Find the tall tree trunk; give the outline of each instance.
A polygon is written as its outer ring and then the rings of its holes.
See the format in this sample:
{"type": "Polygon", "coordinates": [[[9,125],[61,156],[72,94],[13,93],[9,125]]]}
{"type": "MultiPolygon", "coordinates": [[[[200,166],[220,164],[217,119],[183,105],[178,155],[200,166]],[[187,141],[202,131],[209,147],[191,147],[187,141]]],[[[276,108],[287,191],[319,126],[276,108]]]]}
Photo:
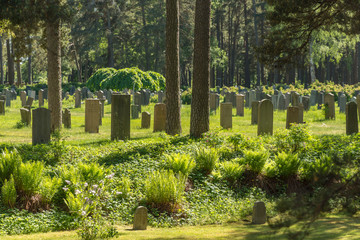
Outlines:
{"type": "MultiPolygon", "coordinates": [[[[55,14],[49,14],[50,18],[46,23],[47,45],[48,71],[48,105],[51,112],[51,128],[52,132],[59,129],[60,131],[62,124],[62,107],[61,84],[61,56],[60,33],[60,19],[57,18],[55,14]]],[[[55,4],[60,5],[60,0],[54,0],[55,4]]]]}
{"type": "Polygon", "coordinates": [[[193,64],[194,72],[192,94],[191,112],[190,129],[190,135],[197,138],[201,137],[203,133],[209,131],[209,92],[210,58],[210,22],[211,0],[196,0],[195,19],[194,44],[194,66],[193,64]]]}
{"type": "Polygon", "coordinates": [[[17,84],[19,87],[22,83],[22,79],[21,70],[20,60],[17,60],[16,63],[17,79],[17,84]]]}
{"type": "Polygon", "coordinates": [[[353,84],[359,83],[358,82],[358,78],[359,64],[358,57],[357,57],[359,53],[359,44],[357,43],[356,42],[355,49],[353,52],[353,71],[352,80],[353,84]]]}
{"type": "MultiPolygon", "coordinates": [[[[255,0],[252,0],[253,12],[254,18],[253,16],[254,21],[254,25],[255,39],[256,47],[259,47],[259,39],[258,35],[257,20],[256,16],[257,14],[256,8],[256,4],[255,0]]],[[[261,76],[260,63],[257,59],[257,86],[260,86],[261,82],[261,76]]]]}
{"type": "Polygon", "coordinates": [[[166,101],[167,109],[166,132],[171,135],[181,134],[181,114],[180,91],[180,77],[179,73],[180,69],[179,46],[179,0],[166,0],[166,101]]]}
{"type": "Polygon", "coordinates": [[[10,86],[14,84],[15,75],[14,68],[14,62],[13,57],[12,44],[10,43],[10,39],[7,39],[6,43],[7,47],[8,67],[8,82],[10,86]]]}
{"type": "Polygon", "coordinates": [[[32,84],[32,45],[30,41],[29,48],[30,52],[29,50],[28,62],[28,84],[32,84]]]}
{"type": "MultiPolygon", "coordinates": [[[[249,31],[245,30],[244,36],[244,40],[245,54],[244,61],[245,83],[245,87],[250,88],[251,83],[250,74],[250,70],[249,51],[249,45],[248,32],[249,31]]],[[[244,11],[245,25],[245,29],[247,29],[248,24],[247,9],[247,5],[245,0],[244,3],[244,11]]]]}
{"type": "Polygon", "coordinates": [[[150,59],[149,44],[147,30],[147,26],[145,10],[145,4],[144,0],[141,0],[141,7],[142,17],[143,27],[144,39],[143,37],[144,42],[145,58],[145,69],[146,71],[150,70],[150,59]]]}
{"type": "Polygon", "coordinates": [[[2,84],[3,86],[4,82],[4,76],[3,61],[3,38],[0,34],[0,84],[2,84]]]}
{"type": "Polygon", "coordinates": [[[313,46],[313,42],[311,38],[310,40],[309,47],[309,60],[310,58],[309,64],[310,64],[309,68],[310,72],[311,82],[310,82],[311,84],[315,82],[316,78],[315,71],[315,65],[313,61],[312,53],[313,49],[312,50],[313,46]]]}
{"type": "Polygon", "coordinates": [[[107,13],[106,26],[107,34],[108,48],[107,46],[108,54],[108,60],[107,67],[114,67],[114,56],[113,39],[113,35],[111,22],[111,18],[109,9],[107,9],[107,13]]]}

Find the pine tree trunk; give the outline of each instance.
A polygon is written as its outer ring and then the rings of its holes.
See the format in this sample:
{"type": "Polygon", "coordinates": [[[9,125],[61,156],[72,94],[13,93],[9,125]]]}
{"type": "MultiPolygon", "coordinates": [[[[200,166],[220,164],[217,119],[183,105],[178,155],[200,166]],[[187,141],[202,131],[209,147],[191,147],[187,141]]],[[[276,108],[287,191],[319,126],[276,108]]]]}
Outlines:
{"type": "MultiPolygon", "coordinates": [[[[244,36],[245,54],[244,64],[245,80],[245,87],[250,88],[251,83],[250,74],[250,69],[249,50],[249,46],[248,31],[245,31],[244,36]]],[[[247,11],[247,5],[245,0],[244,2],[244,7],[245,29],[247,29],[248,22],[247,11]]]]}
{"type": "Polygon", "coordinates": [[[17,79],[17,86],[20,86],[22,83],[21,69],[20,60],[17,60],[16,63],[17,79]]]}
{"type": "Polygon", "coordinates": [[[60,20],[51,18],[47,22],[46,26],[47,42],[48,71],[48,105],[51,112],[51,129],[53,133],[56,130],[61,129],[62,123],[62,107],[61,84],[61,56],[60,33],[60,20]]]}
{"type": "Polygon", "coordinates": [[[197,138],[201,137],[203,133],[207,132],[209,129],[209,86],[210,64],[210,20],[211,0],[196,0],[195,19],[194,46],[194,68],[191,111],[190,130],[190,135],[197,138]]]}
{"type": "Polygon", "coordinates": [[[4,76],[3,61],[3,39],[1,35],[0,38],[0,84],[2,84],[3,86],[4,82],[4,76]]]}
{"type": "Polygon", "coordinates": [[[30,53],[28,57],[28,84],[32,84],[32,58],[31,54],[32,50],[32,45],[31,42],[29,46],[30,52],[30,53]]]}
{"type": "MultiPolygon", "coordinates": [[[[256,5],[255,0],[252,0],[253,14],[254,21],[254,25],[255,39],[256,47],[259,47],[259,41],[258,32],[257,21],[256,14],[257,16],[256,5]]],[[[257,86],[260,86],[261,82],[261,76],[260,63],[259,61],[255,61],[257,62],[257,86]]]]}
{"type": "Polygon", "coordinates": [[[107,11],[107,15],[106,24],[107,34],[108,48],[107,46],[108,54],[108,60],[107,67],[114,67],[114,57],[113,40],[113,34],[112,30],[111,21],[110,12],[108,8],[107,11]]]}
{"type": "Polygon", "coordinates": [[[180,92],[180,68],[179,61],[180,63],[179,52],[179,0],[166,0],[166,99],[167,111],[166,132],[171,135],[181,134],[181,115],[180,92]]]}
{"type": "Polygon", "coordinates": [[[150,60],[149,43],[147,31],[147,26],[145,10],[145,4],[144,0],[142,0],[141,3],[142,20],[143,24],[143,33],[144,39],[143,37],[144,42],[145,58],[145,71],[149,71],[150,69],[150,60]]]}
{"type": "Polygon", "coordinates": [[[6,43],[7,47],[8,66],[8,82],[11,87],[14,83],[15,76],[14,67],[13,53],[11,44],[10,43],[10,39],[7,39],[6,43]]]}

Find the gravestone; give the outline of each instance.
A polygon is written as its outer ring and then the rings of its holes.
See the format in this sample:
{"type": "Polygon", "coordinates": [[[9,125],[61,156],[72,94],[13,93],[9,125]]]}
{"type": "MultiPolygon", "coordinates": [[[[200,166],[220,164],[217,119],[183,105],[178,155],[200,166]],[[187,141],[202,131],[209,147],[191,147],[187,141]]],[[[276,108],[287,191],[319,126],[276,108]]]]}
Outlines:
{"type": "Polygon", "coordinates": [[[27,99],[25,106],[29,108],[31,108],[34,100],[34,98],[29,96],[27,99]]]}
{"type": "Polygon", "coordinates": [[[288,107],[287,110],[286,127],[288,129],[290,129],[292,123],[294,123],[298,124],[299,122],[299,108],[297,107],[288,107]]]}
{"type": "Polygon", "coordinates": [[[22,107],[26,105],[26,92],[25,91],[21,91],[20,93],[20,97],[22,105],[22,107]]]}
{"type": "Polygon", "coordinates": [[[226,102],[228,103],[221,103],[220,106],[220,125],[225,129],[233,128],[232,127],[232,103],[230,102],[226,102]]]}
{"type": "Polygon", "coordinates": [[[258,201],[256,202],[255,202],[253,207],[252,222],[254,224],[265,224],[267,220],[266,210],[265,203],[263,202],[258,201]]]}
{"type": "Polygon", "coordinates": [[[70,110],[66,108],[63,113],[63,120],[64,128],[71,128],[71,114],[70,110]]]}
{"type": "Polygon", "coordinates": [[[248,108],[249,108],[249,94],[250,96],[249,92],[246,92],[245,95],[245,107],[248,108]]]}
{"type": "Polygon", "coordinates": [[[140,206],[135,210],[133,226],[133,230],[146,230],[148,222],[148,211],[146,207],[140,206]]]}
{"type": "Polygon", "coordinates": [[[139,92],[135,92],[133,96],[134,96],[134,105],[137,105],[138,107],[138,113],[142,112],[141,111],[141,93],[139,92]]]}
{"type": "Polygon", "coordinates": [[[101,98],[103,99],[100,99],[101,105],[101,116],[103,119],[105,112],[104,113],[105,109],[104,108],[106,99],[105,98],[101,98]]]}
{"type": "Polygon", "coordinates": [[[101,89],[100,91],[98,91],[96,95],[99,100],[100,100],[104,99],[105,95],[104,97],[104,93],[101,89]]]}
{"type": "Polygon", "coordinates": [[[151,114],[148,112],[142,112],[141,123],[141,128],[144,129],[148,129],[150,128],[151,120],[151,114]]]}
{"type": "Polygon", "coordinates": [[[37,108],[32,111],[32,116],[33,114],[32,121],[32,143],[33,145],[42,144],[46,144],[50,142],[51,124],[50,114],[50,110],[45,108],[37,108]]]}
{"type": "Polygon", "coordinates": [[[154,126],[153,130],[154,132],[165,131],[166,127],[166,104],[161,103],[157,103],[154,107],[154,126]]]}
{"type": "Polygon", "coordinates": [[[324,104],[324,93],[322,92],[318,92],[317,95],[317,104],[321,105],[324,104]]]}
{"type": "Polygon", "coordinates": [[[0,115],[5,115],[5,101],[4,100],[0,100],[0,115]]]}
{"type": "Polygon", "coordinates": [[[248,105],[250,109],[252,106],[252,102],[256,101],[256,94],[254,90],[251,90],[249,93],[249,105],[248,105]]]}
{"type": "Polygon", "coordinates": [[[347,98],[345,94],[341,94],[339,98],[339,112],[341,113],[345,113],[346,111],[346,106],[347,98]]]}
{"type": "Polygon", "coordinates": [[[81,91],[78,89],[76,89],[75,94],[75,108],[81,108],[81,104],[82,96],[81,91]]]}
{"type": "Polygon", "coordinates": [[[291,95],[291,102],[292,106],[299,106],[300,100],[300,95],[296,92],[292,92],[291,95]]]}
{"type": "Polygon", "coordinates": [[[360,95],[359,93],[356,97],[356,101],[358,110],[358,115],[360,121],[360,95]]]}
{"type": "Polygon", "coordinates": [[[44,90],[44,94],[43,95],[44,99],[46,99],[47,101],[48,97],[48,88],[45,88],[44,90]]]}
{"type": "Polygon", "coordinates": [[[264,94],[263,93],[262,100],[266,99],[271,101],[272,100],[272,96],[268,94],[264,94]]]}
{"type": "Polygon", "coordinates": [[[258,121],[257,119],[258,127],[258,135],[263,135],[267,134],[272,135],[273,133],[273,105],[271,101],[267,99],[263,99],[265,100],[260,101],[258,105],[258,121]]]}
{"type": "Polygon", "coordinates": [[[29,109],[25,108],[21,108],[20,111],[21,117],[21,121],[26,125],[30,125],[31,121],[31,111],[29,109]]]}
{"type": "Polygon", "coordinates": [[[356,134],[358,133],[358,118],[357,116],[358,108],[357,104],[353,102],[350,102],[346,104],[346,133],[347,135],[356,134]]]}
{"type": "Polygon", "coordinates": [[[303,116],[304,111],[304,107],[302,103],[298,103],[300,104],[297,106],[299,109],[299,123],[304,123],[303,116]]]}
{"type": "Polygon", "coordinates": [[[302,102],[304,109],[304,111],[309,111],[310,107],[310,97],[306,96],[303,96],[302,98],[302,102]]]}
{"type": "Polygon", "coordinates": [[[131,118],[134,119],[138,119],[139,117],[139,106],[137,105],[131,105],[131,118]]]}
{"type": "Polygon", "coordinates": [[[107,94],[106,97],[109,105],[110,104],[112,103],[112,94],[115,93],[111,90],[109,90],[108,92],[107,90],[107,94]]]}
{"type": "Polygon", "coordinates": [[[86,99],[85,104],[85,132],[92,133],[97,133],[99,132],[99,128],[101,116],[101,105],[100,100],[96,99],[86,99]]]}
{"type": "Polygon", "coordinates": [[[325,119],[331,119],[335,120],[335,106],[334,95],[330,93],[327,93],[324,98],[325,110],[325,119]]]}
{"type": "Polygon", "coordinates": [[[252,105],[251,120],[251,124],[253,125],[257,124],[258,118],[258,110],[259,102],[257,101],[253,102],[252,101],[252,105]]]}
{"type": "Polygon", "coordinates": [[[158,103],[163,103],[164,101],[165,96],[163,91],[159,91],[161,92],[158,92],[158,103]]]}
{"type": "Polygon", "coordinates": [[[220,95],[215,93],[211,93],[210,96],[210,110],[215,111],[216,111],[217,107],[218,109],[219,103],[219,99],[220,95]]]}
{"type": "Polygon", "coordinates": [[[44,100],[43,96],[44,90],[40,89],[38,95],[39,107],[45,106],[44,105],[44,100]]]}
{"type": "Polygon", "coordinates": [[[81,90],[82,100],[86,99],[87,98],[88,98],[87,92],[88,94],[88,88],[87,87],[83,87],[81,90]]]}
{"type": "Polygon", "coordinates": [[[6,90],[5,94],[6,98],[6,107],[11,107],[11,102],[12,98],[11,93],[9,90],[6,90]]]}
{"type": "Polygon", "coordinates": [[[236,108],[237,116],[244,116],[244,104],[245,96],[241,94],[240,95],[236,95],[236,108]]]}
{"type": "Polygon", "coordinates": [[[285,93],[285,109],[287,109],[289,107],[291,99],[291,94],[289,93],[285,93]]]}
{"type": "Polygon", "coordinates": [[[277,103],[278,101],[278,95],[272,95],[271,102],[272,100],[273,107],[275,109],[273,110],[278,109],[277,103]]]}
{"type": "Polygon", "coordinates": [[[131,97],[130,95],[116,94],[115,93],[112,95],[111,116],[111,140],[121,140],[130,139],[130,111],[131,97]]]}
{"type": "Polygon", "coordinates": [[[263,99],[261,99],[262,97],[262,90],[258,88],[255,90],[255,97],[256,101],[259,101],[263,99]]]}

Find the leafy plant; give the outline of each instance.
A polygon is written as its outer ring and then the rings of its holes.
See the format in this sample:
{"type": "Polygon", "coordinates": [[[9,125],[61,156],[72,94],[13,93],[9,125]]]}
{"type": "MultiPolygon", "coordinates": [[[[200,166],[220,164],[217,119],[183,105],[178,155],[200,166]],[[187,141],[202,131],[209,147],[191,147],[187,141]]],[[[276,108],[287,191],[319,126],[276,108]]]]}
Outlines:
{"type": "Polygon", "coordinates": [[[195,151],[194,157],[196,162],[196,167],[198,170],[206,175],[210,174],[214,169],[218,161],[218,154],[216,149],[212,148],[206,149],[208,148],[197,148],[195,151]]]}
{"type": "Polygon", "coordinates": [[[45,176],[47,177],[43,177],[43,178],[40,185],[39,192],[42,197],[42,200],[44,204],[50,204],[54,196],[57,192],[59,188],[61,185],[61,179],[60,179],[56,177],[52,178],[49,176],[45,176]]]}
{"type": "Polygon", "coordinates": [[[313,161],[308,161],[303,163],[303,170],[302,175],[305,179],[316,182],[320,182],[326,181],[331,173],[333,172],[335,164],[333,162],[331,157],[325,154],[320,155],[322,156],[313,159],[313,161]]]}
{"type": "Polygon", "coordinates": [[[15,173],[21,164],[22,160],[19,154],[15,148],[12,152],[10,152],[6,149],[5,149],[0,156],[0,180],[3,184],[6,179],[10,179],[10,176],[15,173]]]}
{"type": "Polygon", "coordinates": [[[101,89],[101,82],[103,81],[117,72],[117,70],[113,68],[102,68],[98,70],[88,79],[88,80],[86,84],[88,88],[92,91],[96,91],[101,89]]]}
{"type": "Polygon", "coordinates": [[[195,163],[194,161],[189,155],[181,153],[174,153],[170,154],[165,154],[165,167],[172,170],[175,173],[181,173],[186,176],[188,176],[194,168],[195,167],[195,163]]]}
{"type": "Polygon", "coordinates": [[[258,174],[262,171],[264,166],[266,162],[269,157],[269,153],[264,150],[254,151],[250,150],[246,150],[245,152],[244,150],[244,157],[242,161],[243,164],[247,165],[249,169],[258,174]]]}
{"type": "Polygon", "coordinates": [[[271,176],[275,176],[286,179],[297,174],[301,163],[299,159],[297,154],[288,153],[282,152],[280,152],[275,156],[274,161],[272,167],[269,167],[267,171],[267,175],[271,176]]]}
{"type": "Polygon", "coordinates": [[[35,194],[39,191],[42,180],[43,175],[44,165],[42,162],[36,161],[38,162],[33,162],[21,163],[21,164],[16,173],[15,180],[17,189],[28,198],[29,198],[35,194]]]}
{"type": "Polygon", "coordinates": [[[147,204],[161,210],[172,212],[177,209],[178,209],[182,199],[183,193],[184,195],[186,177],[181,174],[176,175],[170,170],[163,170],[161,171],[156,171],[149,175],[145,182],[145,200],[147,204]]]}
{"type": "Polygon", "coordinates": [[[16,192],[14,180],[13,175],[11,175],[8,181],[6,179],[1,189],[1,195],[2,201],[4,205],[10,208],[14,208],[14,207],[16,203],[17,194],[16,192]]]}
{"type": "Polygon", "coordinates": [[[222,163],[221,164],[220,169],[223,180],[224,179],[230,183],[232,185],[233,185],[240,179],[244,172],[244,168],[236,161],[226,161],[222,163]]]}

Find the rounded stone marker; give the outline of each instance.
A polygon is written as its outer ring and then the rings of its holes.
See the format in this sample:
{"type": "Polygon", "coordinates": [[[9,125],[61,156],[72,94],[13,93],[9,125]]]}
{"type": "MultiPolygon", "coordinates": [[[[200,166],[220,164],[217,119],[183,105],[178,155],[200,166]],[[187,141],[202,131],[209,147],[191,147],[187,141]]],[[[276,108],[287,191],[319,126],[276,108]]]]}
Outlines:
{"type": "Polygon", "coordinates": [[[266,216],[266,210],[265,203],[260,201],[257,202],[256,201],[253,207],[252,223],[255,224],[265,224],[266,222],[267,217],[266,216]]]}
{"type": "Polygon", "coordinates": [[[147,208],[142,206],[139,206],[136,210],[134,216],[133,230],[146,230],[147,226],[148,220],[147,216],[148,212],[147,208]]]}

